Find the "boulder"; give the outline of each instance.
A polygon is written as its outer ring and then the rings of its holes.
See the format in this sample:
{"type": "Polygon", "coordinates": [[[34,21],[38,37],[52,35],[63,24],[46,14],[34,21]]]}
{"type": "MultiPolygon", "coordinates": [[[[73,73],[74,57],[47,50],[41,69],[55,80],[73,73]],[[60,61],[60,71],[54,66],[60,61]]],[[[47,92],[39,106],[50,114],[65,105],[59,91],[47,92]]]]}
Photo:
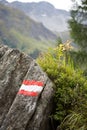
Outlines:
{"type": "Polygon", "coordinates": [[[0,44],[0,130],[52,130],[51,126],[50,117],[51,114],[53,109],[53,94],[54,96],[53,84],[47,76],[45,72],[43,72],[41,68],[39,66],[35,61],[34,59],[16,49],[12,49],[7,47],[7,46],[0,44]]]}

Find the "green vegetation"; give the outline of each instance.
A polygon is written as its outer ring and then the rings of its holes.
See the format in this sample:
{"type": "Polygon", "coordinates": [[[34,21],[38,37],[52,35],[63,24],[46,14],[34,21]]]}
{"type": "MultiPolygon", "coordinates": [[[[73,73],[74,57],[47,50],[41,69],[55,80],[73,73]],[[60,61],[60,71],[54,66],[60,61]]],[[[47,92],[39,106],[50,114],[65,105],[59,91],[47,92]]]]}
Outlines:
{"type": "Polygon", "coordinates": [[[53,116],[58,122],[58,130],[87,130],[87,124],[86,126],[87,118],[87,74],[87,45],[86,47],[87,39],[87,0],[81,0],[81,4],[79,6],[76,2],[76,0],[75,0],[74,7],[71,11],[71,20],[69,20],[70,30],[71,36],[73,40],[74,38],[74,43],[75,43],[80,47],[75,51],[67,51],[66,49],[62,48],[60,54],[60,47],[57,48],[58,53],[56,51],[52,53],[51,52],[53,51],[48,52],[50,56],[49,58],[48,54],[44,55],[44,63],[43,64],[43,60],[39,62],[42,67],[47,73],[48,75],[54,83],[55,85],[55,102],[56,108],[53,116]],[[50,62],[48,60],[48,63],[46,62],[51,56],[51,65],[49,64],[50,66],[46,65],[50,62]],[[55,58],[56,53],[59,55],[56,57],[55,58]],[[55,63],[56,65],[56,66],[54,65],[55,63]],[[47,70],[46,68],[47,66],[47,70]],[[80,70],[79,68],[80,66],[80,70]]]}
{"type": "Polygon", "coordinates": [[[28,54],[34,53],[34,52],[36,49],[37,47],[40,53],[41,50],[42,52],[46,50],[47,50],[47,49],[50,45],[52,47],[53,46],[50,41],[44,42],[46,41],[39,41],[33,38],[29,37],[26,36],[20,33],[13,29],[11,30],[10,31],[11,35],[12,33],[12,37],[13,35],[16,40],[17,38],[17,43],[19,43],[15,46],[24,52],[26,52],[28,54]]]}
{"type": "Polygon", "coordinates": [[[78,45],[78,51],[71,52],[71,56],[73,59],[76,67],[77,65],[82,69],[83,69],[86,74],[87,72],[87,0],[81,0],[81,3],[79,4],[78,5],[77,0],[74,0],[74,8],[72,8],[71,13],[71,20],[69,20],[69,23],[71,36],[74,41],[74,43],[78,45]]]}
{"type": "Polygon", "coordinates": [[[58,130],[87,130],[87,124],[86,126],[87,118],[87,80],[85,76],[84,75],[83,71],[78,68],[74,68],[74,65],[72,60],[71,59],[69,54],[71,49],[72,49],[72,46],[70,46],[70,42],[68,42],[64,44],[60,44],[57,48],[51,49],[46,53],[41,55],[37,60],[40,65],[43,69],[48,75],[55,85],[54,89],[55,89],[54,101],[55,103],[55,110],[53,116],[54,119],[57,120],[58,130]]]}

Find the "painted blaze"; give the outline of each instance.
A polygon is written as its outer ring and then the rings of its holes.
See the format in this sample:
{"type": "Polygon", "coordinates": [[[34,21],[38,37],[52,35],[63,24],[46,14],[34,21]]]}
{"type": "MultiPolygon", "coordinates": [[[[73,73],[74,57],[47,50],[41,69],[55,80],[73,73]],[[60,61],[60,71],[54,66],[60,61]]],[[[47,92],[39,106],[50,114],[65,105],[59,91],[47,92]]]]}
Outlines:
{"type": "Polygon", "coordinates": [[[24,80],[20,89],[19,90],[18,94],[28,96],[38,96],[41,91],[42,91],[43,87],[43,82],[32,80],[24,80]]]}

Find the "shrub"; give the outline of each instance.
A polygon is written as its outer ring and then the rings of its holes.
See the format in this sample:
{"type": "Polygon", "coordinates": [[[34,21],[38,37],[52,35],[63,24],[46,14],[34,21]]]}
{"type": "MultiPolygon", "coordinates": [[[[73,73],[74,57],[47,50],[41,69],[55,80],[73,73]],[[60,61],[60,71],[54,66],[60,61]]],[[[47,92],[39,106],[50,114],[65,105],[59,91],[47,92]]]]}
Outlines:
{"type": "Polygon", "coordinates": [[[87,122],[87,84],[86,78],[83,76],[83,72],[79,69],[74,69],[73,63],[70,58],[68,52],[70,48],[68,43],[64,44],[60,44],[57,48],[53,49],[48,49],[50,50],[46,53],[40,56],[37,61],[39,61],[38,62],[46,73],[47,73],[50,79],[54,82],[55,86],[55,93],[54,97],[55,105],[55,111],[53,115],[53,118],[58,121],[59,125],[60,124],[59,128],[62,130],[87,130],[86,122],[87,122]],[[68,45],[68,50],[67,48],[68,45]]]}

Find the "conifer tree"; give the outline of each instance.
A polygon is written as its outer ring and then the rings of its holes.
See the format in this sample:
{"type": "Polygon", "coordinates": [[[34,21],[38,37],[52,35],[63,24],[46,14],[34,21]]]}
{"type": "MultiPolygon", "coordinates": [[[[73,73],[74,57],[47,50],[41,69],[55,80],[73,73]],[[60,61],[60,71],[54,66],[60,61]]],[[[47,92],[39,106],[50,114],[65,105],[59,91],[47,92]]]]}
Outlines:
{"type": "Polygon", "coordinates": [[[71,36],[74,40],[74,42],[80,46],[82,50],[86,50],[87,52],[87,0],[81,0],[81,4],[80,5],[75,2],[74,7],[71,11],[71,19],[69,21],[70,30],[71,36]]]}

